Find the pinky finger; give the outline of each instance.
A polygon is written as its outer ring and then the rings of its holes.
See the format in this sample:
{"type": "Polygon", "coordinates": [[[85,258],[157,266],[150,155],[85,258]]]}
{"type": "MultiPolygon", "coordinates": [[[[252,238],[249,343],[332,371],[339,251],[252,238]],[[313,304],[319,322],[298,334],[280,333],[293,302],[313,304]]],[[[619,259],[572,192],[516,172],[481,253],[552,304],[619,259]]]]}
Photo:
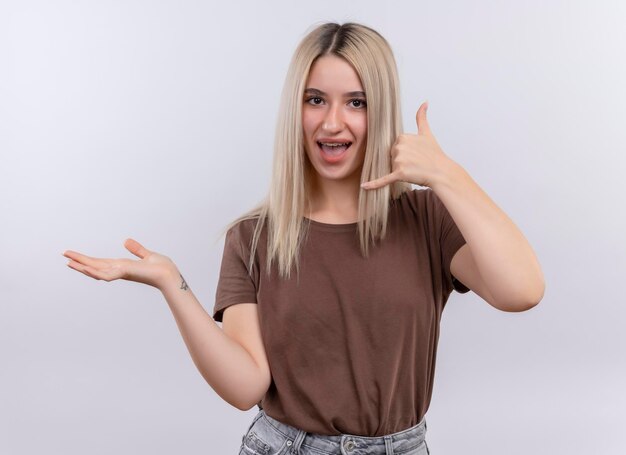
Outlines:
{"type": "Polygon", "coordinates": [[[91,277],[91,275],[87,273],[86,274],[85,268],[87,267],[73,260],[70,260],[66,265],[70,268],[91,277]]]}
{"type": "Polygon", "coordinates": [[[91,267],[84,265],[72,260],[67,264],[67,266],[84,274],[90,277],[98,280],[102,279],[97,271],[91,267]]]}
{"type": "Polygon", "coordinates": [[[99,272],[96,270],[88,266],[85,266],[83,270],[83,273],[95,279],[100,280],[102,279],[99,272]]]}
{"type": "Polygon", "coordinates": [[[103,280],[109,282],[116,278],[112,274],[109,270],[105,271],[96,269],[92,267],[86,266],[84,268],[84,273],[98,280],[103,280]]]}

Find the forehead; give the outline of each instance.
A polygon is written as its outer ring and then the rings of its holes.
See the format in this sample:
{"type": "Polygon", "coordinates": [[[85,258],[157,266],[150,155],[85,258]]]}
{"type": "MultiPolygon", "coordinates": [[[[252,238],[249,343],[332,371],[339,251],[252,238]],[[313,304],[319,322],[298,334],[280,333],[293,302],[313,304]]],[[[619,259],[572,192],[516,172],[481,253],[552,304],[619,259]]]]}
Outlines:
{"type": "Polygon", "coordinates": [[[313,88],[321,90],[328,93],[335,92],[363,91],[360,78],[350,63],[344,59],[335,55],[325,55],[318,58],[313,64],[310,70],[307,81],[306,88],[313,88]]]}

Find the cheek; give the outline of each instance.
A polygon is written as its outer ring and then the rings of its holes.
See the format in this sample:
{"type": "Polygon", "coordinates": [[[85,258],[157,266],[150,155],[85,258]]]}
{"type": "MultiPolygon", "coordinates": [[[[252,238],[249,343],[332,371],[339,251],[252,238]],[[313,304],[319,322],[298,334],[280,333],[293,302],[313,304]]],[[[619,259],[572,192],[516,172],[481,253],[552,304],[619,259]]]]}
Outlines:
{"type": "Polygon", "coordinates": [[[304,134],[308,138],[315,133],[316,126],[319,122],[314,112],[310,112],[304,111],[302,117],[302,126],[304,134]]]}
{"type": "Polygon", "coordinates": [[[353,124],[354,132],[360,136],[365,136],[367,132],[367,112],[361,111],[357,114],[359,115],[353,118],[353,124]]]}
{"type": "Polygon", "coordinates": [[[367,118],[365,115],[364,117],[361,121],[358,126],[358,133],[361,139],[361,140],[365,142],[367,138],[367,118]]]}

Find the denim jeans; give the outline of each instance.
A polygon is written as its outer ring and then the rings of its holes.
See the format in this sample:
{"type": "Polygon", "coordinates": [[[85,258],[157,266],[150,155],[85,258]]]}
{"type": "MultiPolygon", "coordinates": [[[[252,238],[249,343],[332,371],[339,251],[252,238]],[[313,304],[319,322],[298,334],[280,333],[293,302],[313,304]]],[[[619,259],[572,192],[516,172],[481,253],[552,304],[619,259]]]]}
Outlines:
{"type": "Polygon", "coordinates": [[[309,433],[276,420],[268,416],[262,408],[254,418],[242,440],[239,455],[349,455],[426,455],[430,454],[425,438],[427,428],[425,418],[415,426],[396,433],[378,437],[367,437],[346,434],[338,435],[322,435],[309,433]]]}

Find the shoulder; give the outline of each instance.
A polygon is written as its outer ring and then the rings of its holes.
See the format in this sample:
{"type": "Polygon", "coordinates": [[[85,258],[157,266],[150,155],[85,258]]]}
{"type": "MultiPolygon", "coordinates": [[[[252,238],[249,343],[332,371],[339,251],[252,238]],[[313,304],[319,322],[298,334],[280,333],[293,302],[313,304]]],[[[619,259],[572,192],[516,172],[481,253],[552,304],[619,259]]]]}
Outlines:
{"type": "Polygon", "coordinates": [[[447,218],[447,213],[445,207],[432,188],[428,187],[422,187],[409,190],[403,193],[390,204],[392,218],[412,229],[416,227],[420,227],[431,233],[437,232],[441,225],[447,218]]]}
{"type": "Polygon", "coordinates": [[[258,215],[253,217],[241,218],[232,222],[227,230],[225,239],[227,243],[239,244],[244,249],[248,249],[250,246],[253,239],[254,233],[260,218],[258,215]]]}
{"type": "Polygon", "coordinates": [[[244,236],[249,233],[253,232],[260,217],[255,217],[253,218],[248,218],[238,219],[232,222],[229,226],[227,231],[227,235],[236,236],[244,236]]]}

